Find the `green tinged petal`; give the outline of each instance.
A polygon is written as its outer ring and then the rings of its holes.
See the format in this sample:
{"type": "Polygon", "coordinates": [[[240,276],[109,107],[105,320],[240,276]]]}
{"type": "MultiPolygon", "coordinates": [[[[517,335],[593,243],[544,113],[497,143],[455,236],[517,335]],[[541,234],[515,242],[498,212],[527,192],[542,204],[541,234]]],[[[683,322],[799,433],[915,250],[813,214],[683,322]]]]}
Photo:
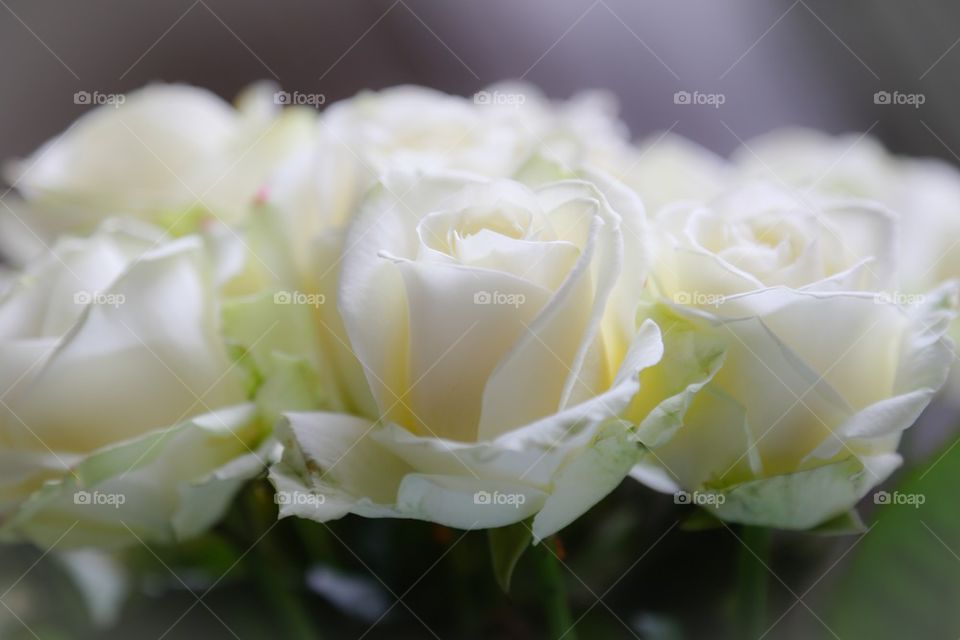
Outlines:
{"type": "Polygon", "coordinates": [[[145,542],[171,543],[204,531],[222,516],[235,492],[244,481],[260,472],[267,461],[265,453],[256,451],[264,435],[253,406],[246,404],[223,409],[196,417],[173,427],[157,430],[131,440],[103,448],[78,463],[61,478],[47,481],[0,525],[0,540],[28,539],[42,546],[57,544],[58,548],[92,545],[100,547],[119,547],[136,543],[138,538],[145,542]],[[106,497],[99,504],[96,496],[106,497]]]}
{"type": "Polygon", "coordinates": [[[664,356],[658,364],[641,372],[640,377],[641,390],[635,398],[627,414],[638,426],[635,437],[646,446],[653,448],[666,442],[682,426],[684,417],[698,392],[711,380],[723,365],[727,343],[717,335],[699,330],[691,320],[677,314],[664,304],[647,303],[641,305],[638,311],[639,317],[653,319],[661,329],[664,346],[664,356]]]}
{"type": "Polygon", "coordinates": [[[872,487],[884,479],[899,464],[899,456],[889,455],[884,459],[866,463],[852,456],[836,462],[804,471],[745,482],[716,491],[723,499],[717,501],[716,512],[721,519],[750,525],[802,530],[811,528],[843,515],[872,487]]]}

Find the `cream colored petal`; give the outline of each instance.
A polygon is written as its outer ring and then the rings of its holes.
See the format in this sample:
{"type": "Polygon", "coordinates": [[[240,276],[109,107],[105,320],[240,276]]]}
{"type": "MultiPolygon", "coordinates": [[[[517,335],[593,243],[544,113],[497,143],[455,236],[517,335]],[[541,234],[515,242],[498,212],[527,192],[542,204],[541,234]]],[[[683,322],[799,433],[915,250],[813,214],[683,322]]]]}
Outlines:
{"type": "Polygon", "coordinates": [[[580,260],[561,288],[490,377],[485,390],[479,433],[481,439],[490,439],[511,429],[549,415],[566,406],[574,398],[581,399],[597,395],[609,382],[609,364],[595,351],[604,348],[598,339],[601,321],[622,266],[623,245],[618,216],[600,202],[596,202],[596,215],[588,215],[589,209],[584,210],[583,192],[591,193],[584,183],[570,182],[546,187],[537,192],[547,200],[544,206],[561,235],[574,235],[576,227],[585,227],[579,231],[581,244],[586,239],[580,260]],[[583,369],[592,349],[594,358],[593,376],[583,369]],[[581,200],[563,200],[578,194],[581,200]]]}
{"type": "MultiPolygon", "coordinates": [[[[411,385],[401,403],[390,415],[403,416],[404,424],[416,432],[457,440],[473,440],[477,439],[485,384],[496,366],[533,323],[549,299],[549,292],[509,274],[493,271],[432,263],[404,262],[397,265],[403,276],[408,306],[409,338],[409,379],[411,385]]],[[[480,439],[490,437],[480,429],[480,439]]]]}
{"type": "Polygon", "coordinates": [[[77,462],[69,472],[49,481],[33,493],[5,520],[0,535],[6,539],[29,540],[43,546],[54,544],[69,528],[69,534],[57,543],[58,548],[85,546],[112,548],[138,544],[137,537],[145,541],[169,544],[200,533],[221,517],[241,484],[260,471],[268,459],[251,453],[263,437],[263,429],[256,421],[253,405],[236,405],[125,441],[114,443],[77,462]]]}
{"type": "MultiPolygon", "coordinates": [[[[199,241],[189,238],[160,248],[136,263],[107,293],[117,296],[115,303],[93,304],[12,407],[48,447],[64,451],[90,451],[113,442],[120,441],[216,408],[245,400],[245,391],[241,372],[231,366],[218,332],[215,297],[199,241]],[[149,393],[128,392],[129,389],[149,389],[149,393]]],[[[22,446],[35,449],[34,434],[22,433],[15,439],[22,446]]]]}

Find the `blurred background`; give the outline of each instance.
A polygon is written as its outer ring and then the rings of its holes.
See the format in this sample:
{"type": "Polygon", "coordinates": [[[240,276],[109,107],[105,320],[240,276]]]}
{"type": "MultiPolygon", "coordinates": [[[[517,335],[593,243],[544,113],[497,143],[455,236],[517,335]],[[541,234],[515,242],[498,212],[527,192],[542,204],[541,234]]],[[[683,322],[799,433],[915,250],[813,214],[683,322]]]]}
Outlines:
{"type": "Polygon", "coordinates": [[[88,107],[74,104],[74,91],[123,92],[155,80],[187,82],[205,86],[230,99],[251,80],[271,79],[289,90],[324,94],[329,102],[364,90],[411,82],[467,95],[497,80],[523,78],[562,98],[584,88],[607,88],[619,98],[624,117],[637,137],[669,127],[723,153],[744,139],[778,126],[800,123],[834,132],[872,130],[897,151],[951,157],[960,132],[953,116],[958,97],[954,79],[960,69],[960,8],[946,0],[930,0],[910,5],[894,0],[856,0],[840,3],[823,0],[739,0],[723,3],[689,0],[681,6],[665,1],[607,0],[492,0],[481,3],[463,1],[397,0],[283,0],[281,4],[243,0],[169,0],[165,2],[86,0],[82,3],[27,0],[3,0],[0,10],[0,105],[0,157],[21,156],[67,126],[88,107]],[[672,96],[678,90],[725,93],[727,100],[721,109],[677,109],[672,96]],[[911,106],[874,105],[873,93],[894,90],[923,93],[927,99],[920,115],[911,106]]]}
{"type": "MultiPolygon", "coordinates": [[[[592,87],[613,92],[636,138],[669,128],[722,153],[771,128],[798,124],[835,132],[871,132],[898,153],[939,156],[959,163],[960,137],[960,5],[943,0],[907,3],[897,0],[738,0],[734,1],[540,0],[434,1],[428,0],[279,0],[52,1],[0,0],[0,159],[25,156],[90,107],[74,102],[75,91],[118,93],[155,81],[186,82],[206,87],[229,99],[252,80],[270,79],[288,90],[325,94],[328,103],[366,89],[411,82],[466,95],[498,80],[523,78],[558,98],[592,87]],[[722,93],[727,100],[719,107],[674,104],[675,91],[722,93]],[[923,94],[923,106],[875,104],[877,91],[923,94]]],[[[954,487],[960,486],[960,448],[954,449],[956,415],[942,403],[931,409],[905,445],[906,465],[890,482],[929,497],[922,508],[863,505],[869,533],[831,538],[779,534],[769,570],[769,627],[765,638],[957,638],[960,634],[960,520],[954,487]]],[[[289,524],[289,544],[314,562],[305,578],[293,569],[280,588],[302,590],[327,637],[540,637],[534,585],[524,583],[524,558],[512,597],[498,592],[487,562],[485,537],[415,523],[367,523],[349,518],[329,528],[289,524]]],[[[211,538],[179,550],[139,549],[129,558],[137,572],[117,571],[112,559],[89,556],[65,558],[23,547],[0,550],[0,638],[262,638],[275,633],[252,572],[240,567],[223,541],[211,538]]],[[[682,523],[687,513],[666,498],[629,483],[563,535],[568,584],[581,637],[712,638],[735,611],[728,595],[735,580],[740,543],[733,528],[691,533],[682,523]]]]}

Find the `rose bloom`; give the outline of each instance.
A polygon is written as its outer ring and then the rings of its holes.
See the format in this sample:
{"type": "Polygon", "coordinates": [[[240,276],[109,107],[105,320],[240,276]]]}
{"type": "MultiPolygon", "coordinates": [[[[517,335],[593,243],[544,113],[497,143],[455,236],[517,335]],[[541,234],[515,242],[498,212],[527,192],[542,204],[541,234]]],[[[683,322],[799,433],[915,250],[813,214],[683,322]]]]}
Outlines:
{"type": "Polygon", "coordinates": [[[144,541],[173,542],[202,532],[222,515],[241,483],[262,468],[262,458],[253,451],[265,435],[255,407],[249,400],[247,372],[232,362],[220,332],[217,280],[203,241],[194,236],[166,243],[158,229],[129,220],[108,221],[88,238],[65,237],[18,275],[0,300],[0,464],[0,534],[5,539],[26,539],[45,546],[94,545],[108,547],[144,541]]]}
{"type": "MultiPolygon", "coordinates": [[[[635,327],[634,313],[643,281],[633,278],[644,250],[642,205],[630,192],[608,180],[566,180],[532,188],[518,182],[458,173],[387,173],[369,194],[347,235],[339,280],[338,302],[350,347],[362,364],[365,391],[373,401],[366,414],[321,412],[289,414],[279,429],[285,448],[282,462],[271,469],[271,478],[281,496],[281,516],[296,515],[323,521],[354,513],[369,517],[416,518],[467,529],[504,526],[531,518],[533,535],[539,539],[562,528],[616,487],[638,459],[632,424],[621,419],[640,388],[640,373],[663,358],[662,332],[653,321],[635,327]],[[627,255],[634,268],[624,278],[627,255]]],[[[654,430],[672,414],[653,411],[647,429],[654,430]]]]}
{"type": "MultiPolygon", "coordinates": [[[[278,236],[282,237],[303,291],[323,297],[326,303],[315,308],[324,360],[337,374],[318,373],[322,378],[347,380],[335,385],[339,406],[366,413],[375,411],[360,363],[353,352],[336,303],[347,230],[368,190],[377,183],[381,175],[392,170],[437,171],[465,171],[491,179],[522,175],[527,183],[536,184],[568,177],[593,146],[606,146],[626,138],[625,126],[616,117],[616,106],[607,95],[589,91],[564,101],[550,101],[531,85],[515,83],[492,86],[473,96],[456,96],[416,86],[400,86],[378,91],[367,91],[327,106],[317,122],[312,137],[276,169],[263,187],[258,217],[271,217],[278,236]]],[[[393,195],[406,201],[403,191],[393,195]]]]}
{"type": "Polygon", "coordinates": [[[835,136],[806,129],[786,129],[773,132],[749,141],[733,155],[739,173],[777,181],[816,196],[850,196],[877,200],[898,214],[904,223],[900,226],[900,285],[905,292],[920,293],[945,280],[960,277],[960,171],[953,164],[933,158],[915,158],[893,155],[874,137],[855,133],[835,136]]]}
{"type": "Polygon", "coordinates": [[[910,305],[898,304],[887,287],[894,277],[895,217],[878,205],[850,198],[811,203],[794,192],[763,183],[737,189],[705,204],[684,203],[663,209],[653,222],[658,236],[652,267],[650,316],[658,319],[664,331],[701,335],[724,345],[723,365],[691,403],[681,426],[667,440],[645,441],[652,449],[633,476],[660,490],[710,493],[717,517],[748,524],[805,529],[842,515],[900,464],[896,448],[902,431],[911,426],[945,380],[952,358],[952,346],[943,335],[951,316],[951,287],[936,291],[910,305]]]}
{"type": "Polygon", "coordinates": [[[0,210],[0,246],[8,259],[23,261],[43,250],[45,241],[60,233],[88,233],[107,217],[128,216],[170,227],[179,232],[194,230],[198,219],[206,216],[236,223],[244,219],[258,189],[280,161],[307,137],[317,115],[311,109],[281,109],[275,104],[273,88],[267,84],[254,85],[239,96],[236,108],[204,89],[174,84],[153,84],[94,107],[26,159],[9,163],[4,174],[22,198],[0,210]]]}
{"type": "Polygon", "coordinates": [[[619,144],[593,145],[588,152],[587,162],[601,168],[618,180],[635,190],[641,197],[648,214],[654,215],[671,202],[689,200],[707,200],[720,194],[734,178],[734,172],[728,161],[709,150],[679,135],[667,132],[650,136],[636,145],[619,144]]]}
{"type": "Polygon", "coordinates": [[[331,230],[340,230],[350,222],[366,192],[383,173],[394,169],[431,171],[461,170],[492,178],[512,177],[526,167],[535,172],[541,155],[548,156],[551,163],[562,162],[572,166],[584,161],[594,146],[605,147],[626,139],[625,125],[616,118],[616,105],[605,93],[585,92],[565,101],[551,102],[534,87],[518,82],[492,86],[468,98],[417,86],[399,86],[377,91],[364,91],[352,97],[328,105],[302,145],[274,169],[265,185],[264,195],[281,217],[295,254],[304,264],[315,257],[318,243],[329,243],[331,230]]]}

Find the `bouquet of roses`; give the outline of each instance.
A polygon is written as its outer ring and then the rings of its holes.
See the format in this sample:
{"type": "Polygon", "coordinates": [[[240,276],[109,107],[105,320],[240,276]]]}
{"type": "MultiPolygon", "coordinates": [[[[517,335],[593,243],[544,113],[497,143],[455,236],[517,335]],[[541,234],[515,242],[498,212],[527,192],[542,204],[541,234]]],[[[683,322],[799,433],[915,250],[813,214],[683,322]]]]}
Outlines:
{"type": "Polygon", "coordinates": [[[326,522],[346,516],[419,519],[463,530],[513,528],[524,546],[540,543],[582,516],[628,477],[701,508],[711,519],[761,527],[805,530],[856,521],[853,505],[899,466],[898,441],[947,381],[954,352],[949,338],[960,273],[960,172],[945,164],[895,157],[873,141],[798,130],[772,133],[723,158],[669,133],[633,144],[607,96],[592,93],[555,103],[528,86],[504,84],[465,98],[410,86],[365,93],[317,111],[269,86],[252,86],[232,106],[199,88],[153,85],[92,110],[29,157],[5,166],[16,196],[0,200],[0,244],[6,264],[0,283],[0,537],[59,549],[178,543],[217,526],[244,485],[265,475],[273,486],[279,516],[326,522]]]}

